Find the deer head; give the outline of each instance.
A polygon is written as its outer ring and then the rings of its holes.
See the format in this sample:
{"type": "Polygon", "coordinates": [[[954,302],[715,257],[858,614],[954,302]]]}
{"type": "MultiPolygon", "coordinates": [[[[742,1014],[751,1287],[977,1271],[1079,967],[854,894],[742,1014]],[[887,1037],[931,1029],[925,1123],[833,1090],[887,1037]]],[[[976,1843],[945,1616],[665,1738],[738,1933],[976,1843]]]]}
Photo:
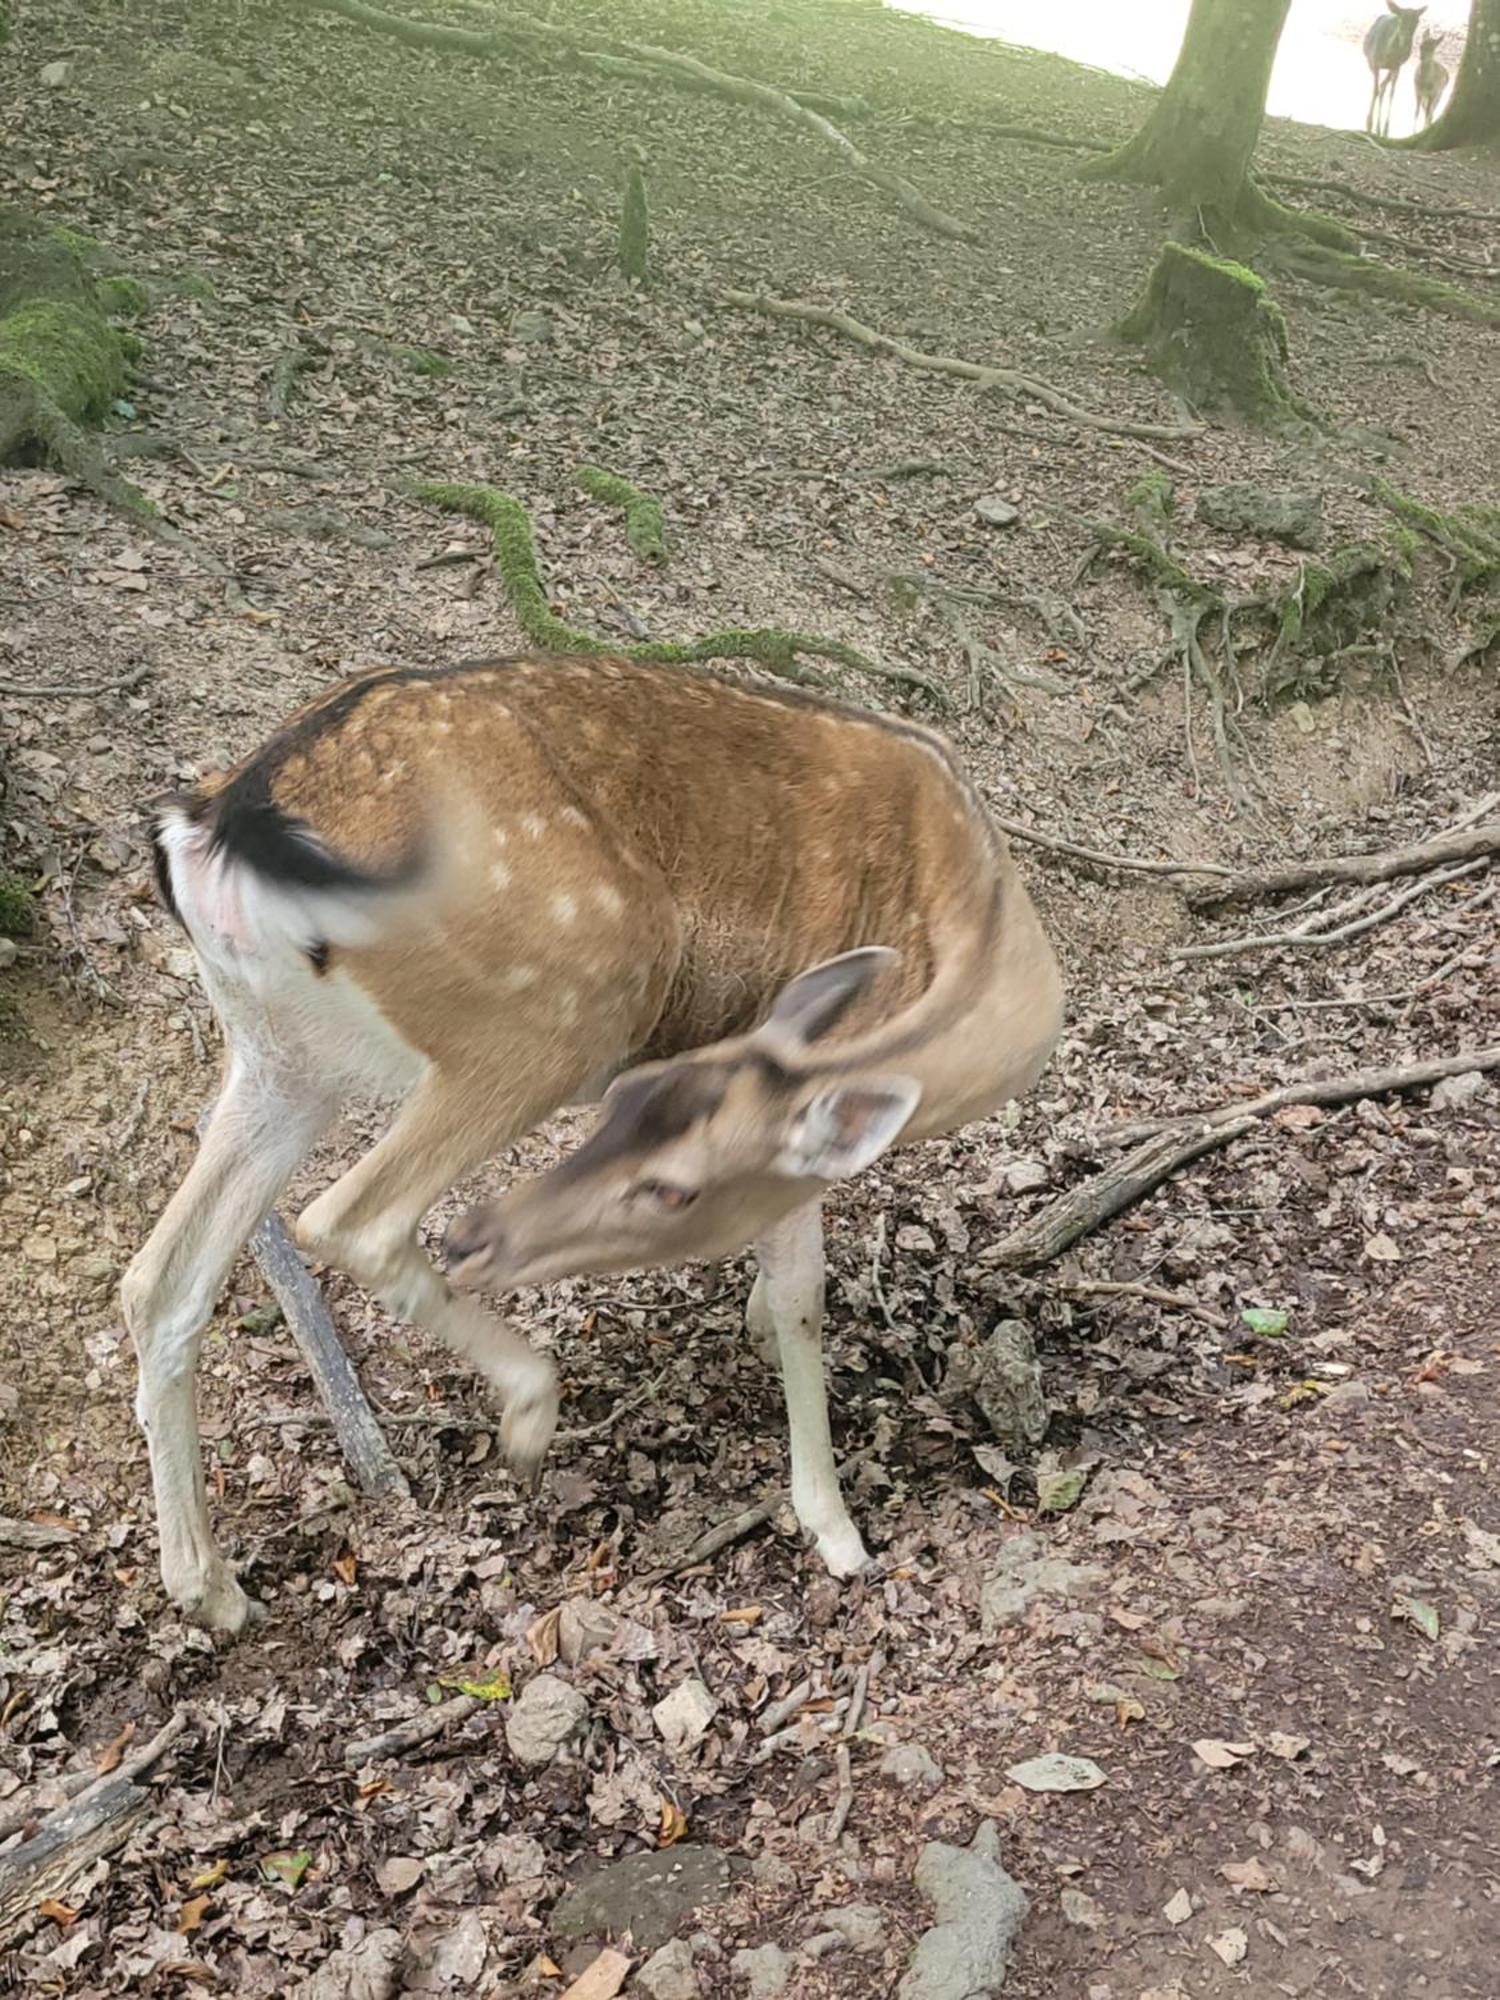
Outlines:
{"type": "Polygon", "coordinates": [[[1387,0],[1388,11],[1396,18],[1406,32],[1406,39],[1408,51],[1418,22],[1427,10],[1426,0],[1422,6],[1409,7],[1396,4],[1396,0],[1387,0]]]}
{"type": "Polygon", "coordinates": [[[460,1288],[504,1291],[572,1275],[613,1273],[731,1255],[811,1198],[820,1186],[855,1175],[895,1142],[917,1108],[922,1086],[912,1077],[845,1062],[818,1045],[898,955],[870,947],[824,962],[789,982],[758,1030],[672,1060],[644,1065],[619,1076],[606,1094],[600,1121],[584,1145],[554,1169],[459,1217],[445,1245],[451,1276],[460,1288]]]}

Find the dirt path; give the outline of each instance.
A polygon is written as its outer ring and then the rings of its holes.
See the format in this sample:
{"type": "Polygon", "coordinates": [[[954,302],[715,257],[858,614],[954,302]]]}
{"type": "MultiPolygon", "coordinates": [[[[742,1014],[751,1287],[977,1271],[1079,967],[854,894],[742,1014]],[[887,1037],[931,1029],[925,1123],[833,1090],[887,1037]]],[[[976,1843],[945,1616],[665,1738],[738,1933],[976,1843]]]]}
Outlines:
{"type": "MultiPolygon", "coordinates": [[[[1022,851],[1075,994],[1060,1058],[1020,1114],[879,1165],[832,1217],[830,1347],[842,1444],[866,1456],[854,1497],[885,1576],[836,1591],[776,1523],[686,1577],[644,1581],[707,1522],[732,1515],[783,1476],[779,1393],[741,1329],[745,1272],[705,1300],[700,1272],[555,1288],[525,1309],[569,1381],[568,1426],[540,1500],[515,1491],[474,1381],[335,1280],[330,1299],[419,1499],[381,1514],[351,1497],[307,1384],[248,1264],[213,1323],[202,1395],[220,1529],[272,1616],[224,1654],[165,1610],[114,1284],[189,1158],[216,1051],[183,942],[151,899],[139,803],[244,749],[302,697],[357,667],[498,650],[516,641],[481,535],[406,498],[410,478],[493,478],[532,507],[555,608],[607,637],[779,622],[937,676],[952,730],[1001,811],[1107,849],[1235,861],[1394,843],[1450,824],[1496,782],[1495,663],[1451,665],[1465,629],[1430,558],[1395,624],[1403,689],[1354,660],[1335,690],[1243,712],[1261,783],[1253,814],[1231,817],[1201,725],[1195,784],[1152,592],[1113,560],[1074,581],[1088,531],[1156,461],[1140,446],[717,304],[725,285],[820,299],[911,343],[1042,375],[1081,406],[1170,423],[1171,405],[1105,331],[1141,285],[1161,224],[1138,192],[1079,185],[1069,156],[996,139],[994,121],[1122,134],[1141,104],[1126,84],[867,8],[764,9],[634,9],[629,31],[752,73],[867,95],[860,142],[984,232],[977,251],[924,236],[808,138],[718,101],[546,71],[483,71],[269,7],[57,6],[1,52],[0,193],[101,238],[154,286],[143,374],[119,426],[167,435],[179,455],[132,461],[142,486],[236,570],[232,593],[41,470],[0,476],[0,681],[142,682],[97,700],[0,696],[6,837],[45,890],[42,934],[6,981],[25,1023],[0,1049],[0,1399],[0,1511],[65,1530],[41,1553],[0,1550],[0,1812],[187,1703],[194,1722],[162,1770],[149,1826],[0,1955],[0,1991],[293,1993],[428,1992],[559,1992],[604,1939],[559,1928],[557,1893],[596,1867],[679,1838],[723,1850],[745,1872],[692,1924],[699,1991],[741,2000],[740,1949],[782,1945],[792,2000],[893,1993],[927,1913],[910,1880],[921,1843],[999,1827],[1001,1860],[1032,1900],[1005,1992],[1033,2000],[1253,1995],[1492,1996],[1496,1932],[1498,1086],[1282,1116],[1189,1171],[1039,1280],[999,1277],[981,1254],[1026,1209],[1097,1168],[1101,1127],[1332,1072],[1500,1040],[1500,984],[1487,876],[1461,878],[1340,951],[1175,961],[1174,946],[1256,929],[1266,912],[1196,918],[1158,881],[1101,878],[1022,851]],[[586,1697],[590,1734],[576,1759],[531,1774],[507,1749],[501,1702],[409,1756],[350,1772],[342,1750],[468,1681],[551,1669],[586,1697]],[[1075,1508],[1039,1517],[1031,1456],[1009,1485],[962,1375],[998,1320],[1022,1317],[1042,1344],[1055,1453],[1088,1477],[1075,1508]],[[581,458],[605,463],[661,496],[675,541],[671,565],[646,570],[573,481],[581,458]],[[1057,681],[974,707],[955,631],[892,573],[990,594],[965,617],[1006,667],[1057,681]],[[610,271],[619,182],[630,150],[645,157],[660,283],[633,293],[610,271]],[[650,1710],[691,1675],[718,1703],[702,1741],[673,1756],[650,1710]],[[1039,1797],[1005,1773],[1053,1749],[1096,1759],[1103,1788],[1039,1797]],[[845,1835],[826,1839],[839,1773],[824,1726],[864,1686],[845,1835]],[[1030,1533],[1077,1587],[1002,1602],[1030,1533]],[[863,1944],[801,1950],[848,1903],[873,1906],[863,1944]],[[804,1678],[814,1689],[767,1760],[758,1717],[804,1678]],[[1197,1310],[1067,1289],[1077,1279],[1155,1285],[1197,1310]],[[279,419],[267,394],[293,347],[309,358],[279,419]],[[930,1777],[881,1774],[892,1743],[924,1748],[930,1777]],[[1017,507],[1013,528],[975,515],[982,495],[1017,507]],[[1087,631],[1025,605],[1058,596],[1087,631]]],[[[1334,544],[1387,532],[1385,514],[1348,475],[1382,469],[1438,507],[1491,495],[1500,442],[1493,331],[1285,285],[1297,387],[1343,426],[1316,446],[1213,432],[1173,448],[1178,558],[1231,592],[1284,586],[1298,558],[1195,518],[1201,488],[1226,478],[1313,482],[1334,544]]],[[[1494,168],[1273,125],[1266,153],[1287,170],[1495,209],[1494,168]]],[[[1409,219],[1428,248],[1495,256],[1493,233],[1409,219]]],[[[373,1127],[341,1132],[306,1177],[316,1185],[373,1127]]],[[[573,1130],[567,1120],[517,1150],[534,1164],[573,1130]]]]}

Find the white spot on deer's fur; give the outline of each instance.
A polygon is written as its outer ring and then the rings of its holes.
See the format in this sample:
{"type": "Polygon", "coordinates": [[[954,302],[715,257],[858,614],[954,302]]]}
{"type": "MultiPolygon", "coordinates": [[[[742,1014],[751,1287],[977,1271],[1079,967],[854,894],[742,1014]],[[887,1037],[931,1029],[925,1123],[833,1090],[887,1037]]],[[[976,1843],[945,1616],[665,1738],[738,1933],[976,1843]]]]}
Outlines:
{"type": "Polygon", "coordinates": [[[520,824],[527,837],[534,840],[540,840],[547,829],[545,816],[534,813],[527,813],[522,816],[520,824]]]}
{"type": "Polygon", "coordinates": [[[449,720],[439,719],[434,726],[436,733],[447,734],[452,732],[452,725],[449,720]]]}
{"type": "Polygon", "coordinates": [[[551,905],[553,913],[559,923],[566,925],[572,924],[577,919],[578,909],[576,898],[570,894],[560,893],[552,896],[551,905]]]}
{"type": "Polygon", "coordinates": [[[509,836],[505,828],[498,824],[492,828],[493,838],[496,846],[502,848],[507,845],[509,836]]]}
{"type": "Polygon", "coordinates": [[[584,813],[575,806],[570,805],[563,808],[560,817],[568,824],[582,827],[587,825],[587,819],[584,813]]]}
{"type": "Polygon", "coordinates": [[[492,887],[497,890],[503,890],[510,884],[510,869],[502,862],[493,862],[489,870],[489,880],[492,887]]]}
{"type": "Polygon", "coordinates": [[[594,887],[591,892],[593,899],[602,912],[617,918],[624,910],[624,899],[616,889],[606,883],[594,887]]]}
{"type": "Polygon", "coordinates": [[[515,965],[505,973],[503,984],[507,991],[519,993],[526,990],[536,983],[538,976],[536,969],[525,965],[515,965]]]}

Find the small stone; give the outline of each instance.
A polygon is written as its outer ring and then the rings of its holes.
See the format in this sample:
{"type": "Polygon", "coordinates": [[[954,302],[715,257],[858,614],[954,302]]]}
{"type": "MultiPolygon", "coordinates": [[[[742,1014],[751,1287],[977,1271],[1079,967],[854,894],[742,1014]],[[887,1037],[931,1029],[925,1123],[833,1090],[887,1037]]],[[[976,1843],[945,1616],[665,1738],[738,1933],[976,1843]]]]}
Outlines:
{"type": "Polygon", "coordinates": [[[1209,1940],[1209,1947],[1227,1967],[1233,1967],[1245,1959],[1248,1949],[1248,1936],[1242,1929],[1232,1928],[1209,1940]]]}
{"type": "Polygon", "coordinates": [[[1004,1981],[1013,1945],[1028,1906],[1024,1893],[998,1862],[998,1835],[992,1822],[984,1822],[968,1849],[941,1842],[928,1842],[921,1851],[914,1877],[917,1888],[931,1901],[938,1921],[919,1941],[898,1989],[898,2000],[975,2000],[998,1992],[1004,1981]]]}
{"type": "Polygon", "coordinates": [[[527,1880],[533,1880],[544,1875],[547,1867],[545,1852],[538,1841],[529,1835],[509,1833],[499,1835],[489,1845],[488,1853],[506,1884],[527,1880]]]}
{"type": "Polygon", "coordinates": [[[568,1751],[587,1726],[589,1710],[585,1698],[574,1688],[554,1675],[540,1674],[528,1682],[506,1719],[505,1735],[513,1756],[524,1765],[541,1768],[568,1751]]]}
{"type": "Polygon", "coordinates": [[[1026,1530],[1003,1545],[999,1567],[981,1588],[981,1630],[987,1639],[1000,1630],[1023,1622],[1033,1603],[1042,1598],[1052,1598],[1074,1604],[1100,1593],[1108,1583],[1108,1571],[1099,1564],[1075,1564],[1064,1558],[1045,1554],[1042,1539],[1026,1530]]]}
{"type": "Polygon", "coordinates": [[[861,1953],[879,1952],[885,1943],[885,1913],[876,1905],[856,1903],[850,1905],[833,1907],[820,1912],[819,1920],[841,1936],[852,1950],[861,1953]]]}
{"type": "Polygon", "coordinates": [[[1433,1089],[1429,1100],[1432,1108],[1440,1110],[1461,1108],[1471,1103],[1486,1090],[1487,1078],[1481,1071],[1469,1071],[1440,1079],[1433,1089]]]}
{"type": "Polygon", "coordinates": [[[16,961],[19,955],[19,948],[15,940],[8,936],[0,936],[0,970],[6,969],[16,961]]]}
{"type": "Polygon", "coordinates": [[[655,1952],[641,1967],[635,1976],[635,1985],[653,2000],[699,2000],[700,1986],[694,1966],[693,1948],[687,1940],[674,1939],[655,1952]]]}
{"type": "Polygon", "coordinates": [[[554,322],[548,314],[538,311],[519,311],[512,318],[510,329],[511,339],[523,344],[542,344],[550,341],[554,334],[554,322]]]}
{"type": "Polygon", "coordinates": [[[1174,1926],[1179,1926],[1192,1916],[1194,1907],[1189,1892],[1184,1888],[1179,1888],[1163,1908],[1162,1914],[1166,1921],[1174,1926]]]}
{"type": "Polygon", "coordinates": [[[1047,1428],[1050,1413],[1043,1390],[1033,1335],[1023,1321],[1009,1319],[1000,1321],[980,1345],[966,1367],[967,1386],[995,1436],[1008,1449],[1019,1449],[1039,1443],[1047,1428]]]}
{"type": "Polygon", "coordinates": [[[1047,1186],[1052,1178],[1045,1162],[1037,1158],[1025,1158],[1013,1162],[1002,1171],[1001,1180],[1007,1192],[1014,1196],[1037,1191],[1047,1186]]]}
{"type": "Polygon", "coordinates": [[[786,1988],[793,1964],[787,1953],[773,1942],[761,1946],[737,1951],[730,1960],[732,1969],[748,1982],[749,2000],[776,2000],[786,1988]]]}
{"type": "Polygon", "coordinates": [[[1100,1929],[1106,1921],[1105,1913],[1101,1905],[1093,1898],[1084,1892],[1075,1888],[1066,1888],[1061,1892],[1060,1903],[1061,1913],[1065,1921],[1074,1926],[1091,1931],[1100,1929]]]}
{"type": "Polygon", "coordinates": [[[942,1767],[921,1744],[908,1742],[895,1744],[887,1751],[878,1768],[880,1774],[891,1778],[904,1787],[931,1792],[941,1785],[945,1775],[942,1767]]]}
{"type": "Polygon", "coordinates": [[[556,1935],[572,1939],[604,1934],[618,1937],[629,1931],[638,1949],[651,1953],[674,1937],[697,1908],[724,1899],[734,1879],[734,1868],[724,1852],[704,1843],[684,1843],[668,1849],[637,1854],[609,1864],[567,1890],[552,1908],[550,1923],[556,1935]]]}
{"type": "Polygon", "coordinates": [[[1197,502],[1198,520],[1224,531],[1246,533],[1301,549],[1315,549],[1323,539],[1322,495],[1315,489],[1304,487],[1268,487],[1249,482],[1232,482],[1203,489],[1197,502]]]}
{"type": "Polygon", "coordinates": [[[985,524],[996,527],[1009,527],[1016,524],[1020,517],[1019,511],[1015,506],[998,494],[986,494],[974,502],[973,511],[976,517],[985,524]]]}
{"type": "Polygon", "coordinates": [[[801,1951],[802,1958],[815,1962],[845,1948],[846,1940],[838,1931],[816,1932],[804,1941],[801,1951]]]}
{"type": "Polygon", "coordinates": [[[701,1679],[689,1676],[653,1707],[652,1716],[658,1730],[671,1753],[679,1755],[696,1746],[702,1739],[717,1713],[718,1703],[701,1679]]]}
{"type": "Polygon", "coordinates": [[[65,83],[69,73],[70,65],[67,60],[59,59],[45,64],[38,73],[40,82],[44,88],[55,89],[62,87],[65,83]]]}

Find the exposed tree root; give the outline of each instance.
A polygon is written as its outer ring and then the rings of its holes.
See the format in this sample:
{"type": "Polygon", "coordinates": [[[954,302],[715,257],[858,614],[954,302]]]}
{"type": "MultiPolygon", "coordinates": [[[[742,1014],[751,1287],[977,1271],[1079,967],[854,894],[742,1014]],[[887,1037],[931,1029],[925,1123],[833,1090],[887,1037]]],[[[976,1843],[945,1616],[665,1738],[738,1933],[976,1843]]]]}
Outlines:
{"type": "Polygon", "coordinates": [[[1346,182],[1282,172],[1264,173],[1261,178],[1266,184],[1307,192],[1332,194],[1352,203],[1432,219],[1486,223],[1500,221],[1500,210],[1483,210],[1429,203],[1413,199],[1357,189],[1346,182]]]}
{"type": "Polygon", "coordinates": [[[978,712],[987,708],[990,683],[1012,696],[1016,687],[1030,687],[1051,695],[1067,692],[1064,682],[1037,669],[1005,661],[973,631],[966,614],[966,606],[1001,602],[997,594],[951,586],[933,577],[916,573],[894,572],[886,580],[910,601],[925,601],[950,630],[963,649],[968,668],[968,707],[978,712]]]}
{"type": "Polygon", "coordinates": [[[889,356],[915,369],[969,380],[982,390],[999,389],[1015,396],[1027,396],[1083,427],[1135,438],[1181,441],[1202,435],[1202,427],[1195,424],[1159,425],[1112,418],[1080,408],[1049,384],[1011,369],[997,368],[915,349],[856,320],[841,311],[798,300],[786,300],[727,287],[720,295],[723,302],[735,309],[827,327],[868,350],[889,356]]]}
{"type": "Polygon", "coordinates": [[[659,565],[668,560],[663,512],[659,502],[623,478],[597,465],[581,464],[576,468],[575,477],[580,488],[592,498],[619,511],[624,517],[627,544],[642,561],[659,565]]]}
{"type": "Polygon", "coordinates": [[[531,522],[526,508],[512,496],[492,487],[426,481],[416,488],[416,497],[445,511],[464,515],[488,526],[494,539],[497,570],[514,614],[526,638],[538,648],[553,652],[621,657],[643,663],[689,664],[728,659],[751,661],[777,677],[805,685],[824,686],[823,678],[802,664],[803,657],[824,659],[867,677],[918,690],[939,707],[949,706],[946,690],[920,670],[875,662],[844,642],[772,628],[721,630],[691,642],[651,641],[621,647],[568,625],[551,611],[540,577],[531,522]]]}
{"type": "Polygon", "coordinates": [[[1354,910],[1364,910],[1370,891],[1364,891],[1341,910],[1320,912],[1299,924],[1283,930],[1177,948],[1170,953],[1174,960],[1203,959],[1236,956],[1249,951],[1289,949],[1322,950],[1353,940],[1395,917],[1412,901],[1449,882],[1488,867],[1487,856],[1431,872],[1376,909],[1355,915],[1354,910]]]}
{"type": "MultiPolygon", "coordinates": [[[[712,94],[767,112],[808,132],[837,153],[857,176],[890,196],[909,216],[933,233],[950,240],[977,241],[978,231],[934,206],[905,178],[867,158],[838,126],[803,98],[757,80],[717,70],[695,58],[655,46],[605,37],[611,49],[620,50],[632,66],[654,79],[712,94]]],[[[417,47],[447,49],[489,59],[521,46],[552,51],[555,58],[583,68],[619,74],[621,62],[571,30],[521,14],[490,17],[495,25],[483,30],[415,20],[359,0],[293,0],[303,11],[336,13],[361,26],[391,36],[417,47]]]]}
{"type": "Polygon", "coordinates": [[[1234,872],[1223,864],[1203,862],[1196,863],[1154,859],[1104,851],[1075,843],[991,811],[991,816],[999,827],[1009,835],[1087,865],[1112,871],[1135,872],[1172,877],[1191,875],[1230,878],[1234,872]]]}
{"type": "Polygon", "coordinates": [[[1378,884],[1460,861],[1500,854],[1500,821],[1440,836],[1431,840],[1371,854],[1331,857],[1233,874],[1185,892],[1190,906],[1201,909],[1244,904],[1335,882],[1378,884]]]}
{"type": "Polygon", "coordinates": [[[1500,306],[1475,297],[1444,280],[1429,278],[1317,242],[1298,244],[1283,238],[1271,245],[1272,260],[1293,276],[1330,288],[1360,292],[1431,310],[1462,320],[1489,325],[1500,325],[1500,306]]]}

